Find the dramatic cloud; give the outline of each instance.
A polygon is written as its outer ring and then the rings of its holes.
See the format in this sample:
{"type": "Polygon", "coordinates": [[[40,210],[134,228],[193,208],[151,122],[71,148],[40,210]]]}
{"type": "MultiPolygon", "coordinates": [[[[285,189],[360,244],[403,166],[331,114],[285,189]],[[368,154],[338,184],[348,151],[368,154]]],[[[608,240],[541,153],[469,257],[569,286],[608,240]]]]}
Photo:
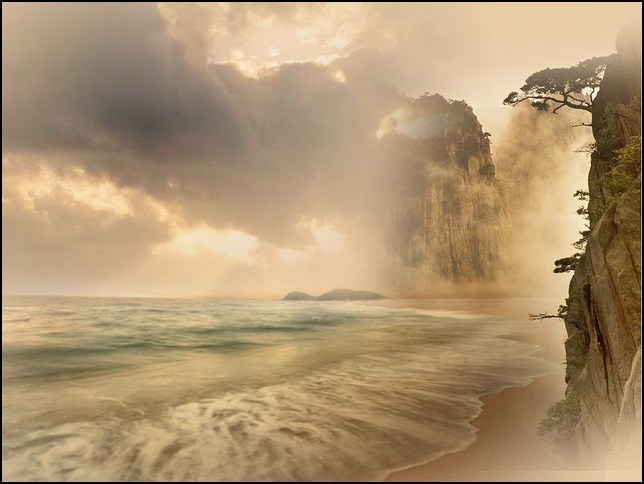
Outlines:
{"type": "Polygon", "coordinates": [[[410,97],[428,90],[470,102],[485,123],[502,128],[506,121],[499,101],[531,72],[550,64],[566,65],[591,56],[611,52],[614,36],[626,13],[638,11],[639,6],[610,4],[610,15],[604,7],[564,5],[560,8],[574,15],[576,25],[559,12],[545,27],[541,16],[525,13],[547,7],[461,4],[294,4],[290,3],[190,4],[3,4],[2,116],[3,164],[3,290],[26,292],[88,292],[125,287],[123,281],[138,281],[124,292],[162,285],[175,292],[220,292],[245,284],[264,292],[271,281],[285,285],[318,277],[328,284],[371,277],[365,246],[378,222],[373,208],[380,178],[377,130],[410,97]],[[320,235],[326,229],[343,240],[331,257],[320,235]]]}
{"type": "Polygon", "coordinates": [[[3,249],[2,258],[4,286],[45,293],[56,287],[62,292],[85,293],[98,281],[109,277],[111,272],[122,269],[146,256],[146,246],[164,241],[172,236],[165,211],[144,194],[130,190],[119,190],[107,180],[91,178],[77,167],[56,174],[43,163],[23,163],[19,160],[3,162],[3,194],[2,229],[3,249]]]}
{"type": "Polygon", "coordinates": [[[204,221],[219,226],[238,228],[280,242],[293,235],[299,218],[326,214],[310,204],[333,201],[341,205],[348,194],[339,183],[354,187],[357,180],[349,175],[362,175],[356,160],[364,160],[365,142],[374,144],[374,133],[381,118],[390,110],[399,97],[391,87],[376,83],[338,82],[334,68],[310,63],[287,64],[257,79],[246,77],[231,64],[200,65],[186,60],[183,47],[164,30],[164,21],[156,7],[150,5],[19,7],[19,21],[6,25],[9,39],[3,59],[3,118],[13,122],[3,124],[3,153],[64,152],[71,163],[81,164],[90,172],[110,177],[117,185],[140,188],[156,197],[182,205],[186,217],[193,223],[204,221]],[[329,199],[306,200],[319,183],[318,193],[329,199]]]}

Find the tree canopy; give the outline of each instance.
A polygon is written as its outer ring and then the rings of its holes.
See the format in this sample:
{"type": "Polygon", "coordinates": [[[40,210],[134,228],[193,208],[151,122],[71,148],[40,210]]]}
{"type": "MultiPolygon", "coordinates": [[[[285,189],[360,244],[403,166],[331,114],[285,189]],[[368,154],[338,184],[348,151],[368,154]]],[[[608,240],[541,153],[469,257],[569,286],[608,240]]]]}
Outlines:
{"type": "Polygon", "coordinates": [[[520,92],[511,92],[503,102],[507,105],[514,106],[525,101],[530,101],[531,105],[539,110],[548,111],[554,104],[553,113],[557,112],[562,106],[591,112],[593,99],[597,93],[607,64],[612,56],[596,57],[583,61],[572,67],[564,68],[547,68],[531,75],[526,81],[520,92]]]}

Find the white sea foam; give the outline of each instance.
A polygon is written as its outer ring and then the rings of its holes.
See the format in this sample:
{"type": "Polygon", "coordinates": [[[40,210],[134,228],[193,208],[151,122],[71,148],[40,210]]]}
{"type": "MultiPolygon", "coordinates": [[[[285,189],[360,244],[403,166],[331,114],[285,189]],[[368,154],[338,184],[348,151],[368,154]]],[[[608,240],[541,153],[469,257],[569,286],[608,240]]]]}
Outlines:
{"type": "Polygon", "coordinates": [[[37,331],[38,338],[19,337],[3,349],[3,480],[146,480],[194,481],[249,480],[349,480],[378,479],[392,469],[407,466],[469,445],[476,437],[469,422],[481,411],[479,396],[528,383],[532,377],[553,370],[541,360],[528,356],[534,348],[495,336],[508,331],[508,324],[489,319],[455,318],[433,312],[312,303],[286,305],[273,302],[209,301],[148,301],[125,305],[125,300],[73,301],[55,302],[75,317],[49,311],[39,325],[12,320],[9,331],[37,331]],[[91,316],[99,308],[103,315],[97,323],[91,316]]]}

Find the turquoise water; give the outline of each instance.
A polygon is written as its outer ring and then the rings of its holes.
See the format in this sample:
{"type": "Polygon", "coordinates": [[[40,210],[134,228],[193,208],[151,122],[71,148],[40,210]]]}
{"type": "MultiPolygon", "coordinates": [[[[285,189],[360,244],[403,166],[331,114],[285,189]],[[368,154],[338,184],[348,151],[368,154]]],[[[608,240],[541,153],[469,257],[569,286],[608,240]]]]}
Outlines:
{"type": "Polygon", "coordinates": [[[529,356],[534,347],[497,337],[516,328],[509,322],[482,316],[369,306],[346,302],[30,297],[3,297],[2,390],[2,480],[132,481],[319,480],[379,480],[391,470],[412,465],[469,445],[476,437],[470,422],[482,409],[478,397],[511,386],[527,385],[531,378],[552,368],[540,359],[529,356]]]}

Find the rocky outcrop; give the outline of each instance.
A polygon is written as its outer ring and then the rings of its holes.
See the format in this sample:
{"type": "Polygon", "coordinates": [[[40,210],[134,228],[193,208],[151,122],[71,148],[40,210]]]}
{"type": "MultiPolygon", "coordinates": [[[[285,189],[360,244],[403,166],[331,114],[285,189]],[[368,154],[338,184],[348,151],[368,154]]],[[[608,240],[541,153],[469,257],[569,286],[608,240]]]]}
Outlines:
{"type": "Polygon", "coordinates": [[[298,291],[292,291],[287,294],[283,299],[284,300],[313,300],[316,298],[315,297],[306,293],[298,291]]]}
{"type": "Polygon", "coordinates": [[[386,299],[386,297],[377,293],[367,291],[337,288],[316,297],[303,292],[293,291],[287,294],[282,300],[307,300],[326,301],[349,300],[377,300],[386,299]]]}
{"type": "Polygon", "coordinates": [[[578,264],[570,284],[567,313],[565,319],[568,336],[566,343],[568,395],[579,396],[581,403],[581,414],[576,434],[580,457],[587,463],[603,462],[604,455],[624,454],[635,448],[641,449],[641,160],[641,85],[641,26],[633,31],[622,32],[617,44],[618,53],[609,65],[593,107],[593,130],[596,141],[596,149],[592,156],[589,177],[589,210],[591,231],[584,254],[578,264]]]}
{"type": "Polygon", "coordinates": [[[390,165],[386,194],[388,250],[395,258],[397,267],[391,278],[399,290],[424,289],[443,283],[466,283],[494,280],[505,268],[505,246],[509,230],[509,222],[506,208],[495,177],[495,169],[490,152],[489,134],[484,132],[471,108],[463,101],[448,101],[438,95],[426,95],[410,102],[403,114],[396,121],[396,128],[380,140],[387,151],[390,165]]]}

